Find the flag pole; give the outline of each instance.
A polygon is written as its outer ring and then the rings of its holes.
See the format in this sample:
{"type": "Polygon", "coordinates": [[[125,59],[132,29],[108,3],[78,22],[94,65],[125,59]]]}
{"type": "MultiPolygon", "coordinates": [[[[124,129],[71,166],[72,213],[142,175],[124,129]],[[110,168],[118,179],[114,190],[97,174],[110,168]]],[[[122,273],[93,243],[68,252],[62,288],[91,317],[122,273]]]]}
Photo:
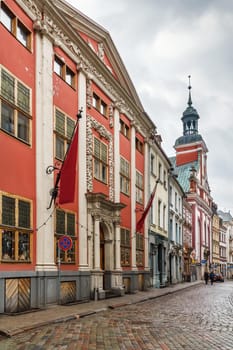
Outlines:
{"type": "Polygon", "coordinates": [[[56,179],[54,187],[50,190],[50,193],[51,197],[49,205],[47,208],[47,210],[51,208],[53,201],[55,204],[56,197],[57,199],[58,189],[58,185],[60,180],[61,174],[62,169],[68,153],[73,140],[74,135],[80,119],[82,118],[82,114],[83,110],[82,107],[79,111],[79,112],[77,115],[77,119],[72,133],[71,140],[64,156],[61,167],[59,168],[55,166],[51,166],[51,165],[47,167],[46,172],[47,174],[51,174],[52,173],[56,170],[58,170],[58,172],[56,176],[56,179]]]}

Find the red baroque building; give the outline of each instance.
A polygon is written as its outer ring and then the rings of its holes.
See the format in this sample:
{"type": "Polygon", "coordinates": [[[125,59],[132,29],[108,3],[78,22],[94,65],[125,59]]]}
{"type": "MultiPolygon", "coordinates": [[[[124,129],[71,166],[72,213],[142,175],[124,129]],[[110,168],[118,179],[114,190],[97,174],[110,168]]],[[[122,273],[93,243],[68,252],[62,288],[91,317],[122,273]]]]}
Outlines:
{"type": "Polygon", "coordinates": [[[107,31],[61,0],[1,0],[0,45],[0,109],[1,113],[0,144],[1,175],[0,180],[0,313],[21,311],[57,302],[64,303],[97,297],[104,298],[110,293],[120,294],[146,288],[149,278],[148,255],[148,234],[142,230],[136,234],[136,224],[149,196],[147,183],[148,175],[148,139],[155,126],[145,112],[121,59],[107,31]],[[55,182],[68,147],[71,142],[77,115],[82,115],[78,127],[78,147],[74,202],[59,205],[59,182],[57,196],[54,195],[55,182]],[[69,236],[71,244],[68,249],[62,249],[60,244],[63,236],[69,236]]]}
{"type": "Polygon", "coordinates": [[[192,210],[192,240],[191,242],[193,250],[191,254],[192,258],[192,262],[196,265],[197,279],[201,278],[205,268],[209,268],[209,266],[212,262],[211,252],[212,252],[212,199],[208,182],[207,169],[207,155],[208,149],[202,137],[198,131],[198,125],[199,115],[192,105],[191,92],[191,86],[189,86],[189,91],[188,106],[184,112],[182,117],[183,129],[183,135],[177,139],[175,143],[176,157],[172,158],[171,160],[178,176],[178,179],[186,195],[186,199],[192,210]]]}

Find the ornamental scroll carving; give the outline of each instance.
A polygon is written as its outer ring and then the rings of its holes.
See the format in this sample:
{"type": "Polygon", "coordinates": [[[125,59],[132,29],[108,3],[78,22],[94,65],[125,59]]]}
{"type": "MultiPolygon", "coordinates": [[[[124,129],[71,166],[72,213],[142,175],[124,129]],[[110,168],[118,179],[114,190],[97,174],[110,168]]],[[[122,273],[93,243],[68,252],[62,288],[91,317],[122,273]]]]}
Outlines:
{"type": "Polygon", "coordinates": [[[94,129],[98,132],[101,137],[106,139],[109,143],[108,155],[109,181],[109,199],[114,202],[114,191],[113,168],[113,139],[111,133],[102,125],[89,115],[87,115],[87,125],[86,129],[87,141],[87,149],[86,153],[87,159],[87,190],[92,193],[93,187],[93,167],[92,163],[93,147],[93,136],[92,129],[94,129]]]}
{"type": "Polygon", "coordinates": [[[87,78],[86,85],[86,99],[87,107],[90,109],[92,106],[92,94],[93,96],[92,87],[92,83],[91,79],[87,78]]]}

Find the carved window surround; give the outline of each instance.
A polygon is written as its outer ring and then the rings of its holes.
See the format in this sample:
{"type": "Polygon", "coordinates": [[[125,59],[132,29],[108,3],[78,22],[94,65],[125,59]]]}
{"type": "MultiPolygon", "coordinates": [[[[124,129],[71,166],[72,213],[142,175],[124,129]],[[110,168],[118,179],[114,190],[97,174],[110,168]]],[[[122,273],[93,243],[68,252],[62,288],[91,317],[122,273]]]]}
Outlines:
{"type": "Polygon", "coordinates": [[[114,202],[114,187],[113,164],[113,138],[111,133],[101,124],[89,115],[87,115],[87,125],[86,129],[87,139],[87,191],[92,193],[93,189],[93,167],[92,163],[93,149],[93,142],[92,138],[93,136],[92,129],[96,130],[102,138],[105,138],[109,143],[108,161],[109,171],[109,199],[114,202]]]}

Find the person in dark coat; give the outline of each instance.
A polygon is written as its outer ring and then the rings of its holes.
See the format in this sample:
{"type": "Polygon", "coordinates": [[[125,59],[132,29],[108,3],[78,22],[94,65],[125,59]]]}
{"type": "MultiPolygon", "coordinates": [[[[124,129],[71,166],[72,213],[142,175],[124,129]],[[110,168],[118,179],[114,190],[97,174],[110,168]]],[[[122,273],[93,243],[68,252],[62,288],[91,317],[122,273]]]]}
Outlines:
{"type": "Polygon", "coordinates": [[[204,278],[206,286],[208,283],[209,275],[208,271],[205,271],[204,274],[204,278]]]}
{"type": "Polygon", "coordinates": [[[211,285],[213,285],[214,279],[214,273],[212,270],[210,273],[210,277],[211,285]]]}

